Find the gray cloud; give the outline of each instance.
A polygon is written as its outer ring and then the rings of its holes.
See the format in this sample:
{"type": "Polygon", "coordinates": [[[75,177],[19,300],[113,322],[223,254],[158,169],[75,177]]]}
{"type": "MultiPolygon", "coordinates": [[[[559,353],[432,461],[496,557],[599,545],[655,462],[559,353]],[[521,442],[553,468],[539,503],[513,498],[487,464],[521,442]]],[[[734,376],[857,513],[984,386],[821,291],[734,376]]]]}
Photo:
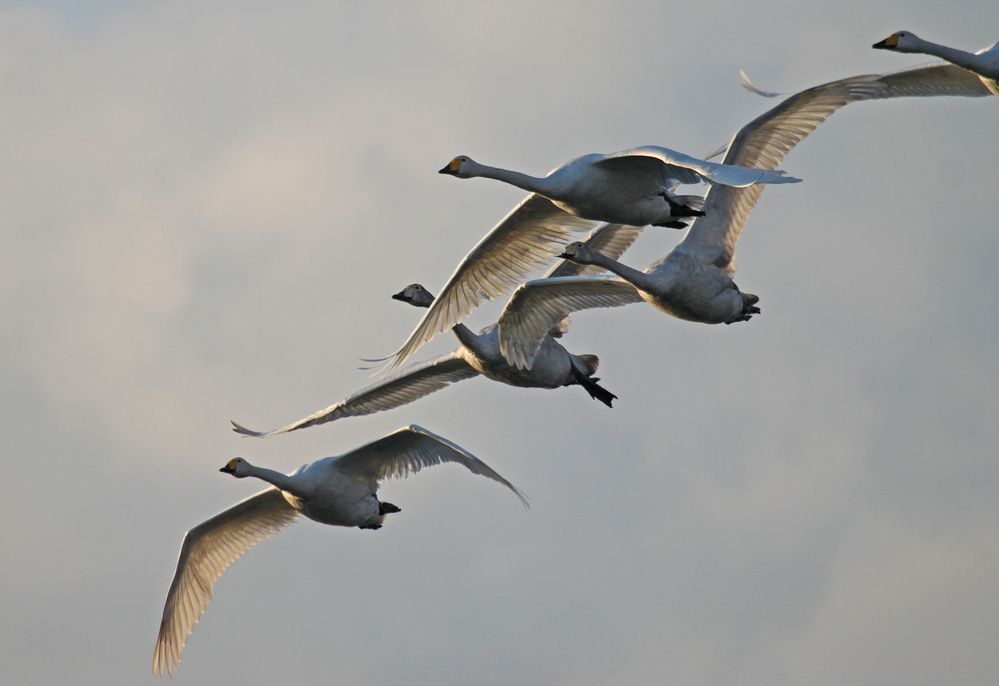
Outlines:
{"type": "MultiPolygon", "coordinates": [[[[806,183],[766,191],[739,245],[739,284],[762,297],[763,316],[733,327],[693,326],[638,307],[576,315],[567,347],[601,355],[601,378],[622,399],[609,411],[575,389],[526,392],[474,379],[400,410],[260,442],[239,439],[226,429],[230,417],[266,427],[296,418],[368,383],[355,358],[390,352],[407,334],[417,315],[386,297],[414,279],[437,289],[456,262],[520,196],[500,184],[440,178],[434,171],[459,152],[540,173],[579,153],[657,142],[692,153],[707,152],[768,106],[737,88],[740,66],[765,87],[790,91],[849,74],[901,69],[921,59],[870,51],[870,43],[901,27],[969,49],[991,40],[999,9],[984,1],[959,14],[928,2],[900,13],[891,3],[677,8],[656,3],[479,6],[441,2],[391,8],[324,3],[277,11],[269,5],[103,5],[89,12],[59,3],[7,7],[0,23],[5,248],[0,259],[0,349],[5,361],[0,395],[7,460],[0,664],[9,683],[136,683],[146,676],[162,603],[183,532],[252,490],[215,472],[236,453],[282,469],[343,451],[405,423],[419,422],[477,453],[532,496],[530,513],[495,485],[443,467],[384,487],[404,511],[376,534],[303,523],[254,550],[227,572],[184,654],[182,682],[224,684],[321,679],[365,683],[983,683],[996,671],[997,464],[996,315],[988,280],[997,246],[993,198],[996,102],[951,100],[862,104],[839,112],[789,156],[784,166],[806,183]]],[[[642,267],[674,244],[678,234],[650,230],[625,260],[642,267]]],[[[491,322],[496,305],[474,314],[473,325],[491,322]]],[[[426,354],[453,346],[444,336],[426,354]]]]}

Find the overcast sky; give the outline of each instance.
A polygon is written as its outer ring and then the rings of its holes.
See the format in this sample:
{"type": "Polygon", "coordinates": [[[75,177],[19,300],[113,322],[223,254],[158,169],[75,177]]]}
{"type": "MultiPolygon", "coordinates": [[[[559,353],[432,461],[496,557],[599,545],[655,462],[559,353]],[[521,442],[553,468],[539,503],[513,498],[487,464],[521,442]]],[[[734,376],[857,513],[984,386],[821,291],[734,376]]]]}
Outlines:
{"type": "MultiPolygon", "coordinates": [[[[434,172],[457,154],[539,175],[578,154],[654,144],[703,155],[772,104],[738,88],[739,67],[767,89],[793,91],[836,78],[921,64],[929,59],[869,49],[894,29],[970,50],[999,40],[999,3],[837,2],[715,3],[130,3],[8,2],[0,6],[0,183],[3,189],[0,262],[0,388],[5,482],[0,573],[0,681],[9,684],[152,684],[148,666],[166,592],[184,531],[259,488],[217,472],[235,454],[286,471],[416,422],[465,446],[530,495],[529,512],[503,487],[448,465],[384,486],[380,494],[403,509],[376,532],[301,523],[254,549],[229,569],[185,651],[177,683],[510,684],[984,684],[999,674],[999,312],[994,295],[999,101],[948,99],[861,103],[833,115],[782,164],[805,183],[766,190],[738,245],[738,285],[761,297],[762,315],[733,327],[683,323],[644,306],[577,314],[565,343],[572,352],[599,354],[601,383],[621,397],[611,411],[576,388],[529,391],[471,379],[407,407],[259,442],[235,436],[227,419],[269,429],[322,407],[370,382],[356,358],[389,353],[401,343],[421,314],[388,296],[414,280],[436,292],[461,257],[524,194],[499,182],[445,178],[434,172]]],[[[679,232],[651,228],[623,261],[641,268],[675,245],[679,232]]],[[[453,349],[453,337],[440,336],[419,358],[453,349]]],[[[468,320],[476,328],[494,320],[496,304],[468,320]]]]}

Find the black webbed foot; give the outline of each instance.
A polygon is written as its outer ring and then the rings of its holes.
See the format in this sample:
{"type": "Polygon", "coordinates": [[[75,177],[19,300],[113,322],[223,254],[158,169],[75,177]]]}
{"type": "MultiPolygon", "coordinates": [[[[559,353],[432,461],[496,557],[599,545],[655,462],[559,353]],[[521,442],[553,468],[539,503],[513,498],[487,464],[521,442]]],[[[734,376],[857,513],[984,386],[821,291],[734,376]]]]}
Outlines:
{"type": "Polygon", "coordinates": [[[379,502],[379,514],[382,515],[401,512],[401,508],[391,503],[386,502],[382,501],[383,502],[379,502]]]}

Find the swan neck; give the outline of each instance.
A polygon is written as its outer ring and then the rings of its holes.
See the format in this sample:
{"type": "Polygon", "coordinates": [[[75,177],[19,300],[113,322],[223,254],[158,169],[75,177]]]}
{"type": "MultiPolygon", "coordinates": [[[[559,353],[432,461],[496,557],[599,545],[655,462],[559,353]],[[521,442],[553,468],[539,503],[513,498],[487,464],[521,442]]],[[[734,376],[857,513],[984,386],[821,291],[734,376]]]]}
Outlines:
{"type": "Polygon", "coordinates": [[[554,190],[548,177],[538,178],[520,172],[479,164],[469,171],[475,176],[494,179],[513,185],[527,191],[537,193],[541,195],[547,195],[554,190]]]}
{"type": "Polygon", "coordinates": [[[294,494],[298,494],[297,484],[291,476],[282,473],[271,469],[251,465],[247,464],[247,476],[262,480],[284,491],[290,492],[294,494]]]}
{"type": "Polygon", "coordinates": [[[978,55],[958,49],[924,40],[918,39],[917,47],[920,52],[938,57],[959,66],[970,70],[974,70],[980,67],[980,61],[978,55]]]}
{"type": "Polygon", "coordinates": [[[478,351],[481,347],[478,335],[462,323],[459,323],[451,328],[462,345],[474,351],[478,351]]]}
{"type": "Polygon", "coordinates": [[[637,270],[600,253],[592,262],[597,265],[618,276],[627,281],[641,290],[649,290],[649,275],[642,271],[637,270]]]}

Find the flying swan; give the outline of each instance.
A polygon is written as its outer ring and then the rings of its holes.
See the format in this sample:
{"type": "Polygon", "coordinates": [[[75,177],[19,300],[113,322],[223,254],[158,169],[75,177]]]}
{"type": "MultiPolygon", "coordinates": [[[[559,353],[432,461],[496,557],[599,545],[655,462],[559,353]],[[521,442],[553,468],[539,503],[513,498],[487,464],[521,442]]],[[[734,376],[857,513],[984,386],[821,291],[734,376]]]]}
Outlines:
{"type": "Polygon", "coordinates": [[[478,164],[463,155],[454,159],[439,172],[465,178],[475,175],[491,175],[532,191],[464,257],[403,345],[389,356],[372,361],[385,361],[385,371],[403,366],[419,348],[440,333],[463,321],[483,300],[504,296],[524,281],[533,270],[556,259],[573,233],[595,229],[603,221],[640,226],[655,224],[685,229],[687,217],[701,215],[702,197],[674,195],[671,190],[679,183],[705,182],[741,186],[759,183],[786,183],[799,180],[773,170],[746,169],[708,162],[652,145],[608,155],[589,155],[570,162],[541,179],[478,164]],[[672,213],[671,203],[684,206],[681,218],[672,213]],[[641,214],[632,213],[631,207],[644,207],[641,214]],[[616,185],[625,190],[611,192],[616,185]]]}
{"type": "Polygon", "coordinates": [[[677,196],[672,191],[677,185],[703,183],[740,187],[770,183],[791,183],[801,181],[778,170],[767,170],[710,162],[657,146],[644,146],[609,154],[592,153],[576,158],[554,169],[546,177],[535,177],[519,172],[481,164],[464,155],[453,158],[439,173],[452,175],[462,179],[480,177],[498,180],[546,197],[563,211],[582,218],[638,226],[648,225],[685,228],[686,224],[679,220],[704,214],[697,196],[677,196]]]}
{"type": "Polygon", "coordinates": [[[395,505],[377,499],[379,482],[392,477],[404,477],[428,467],[447,462],[459,463],[473,473],[492,479],[513,491],[527,507],[527,499],[522,492],[480,460],[459,446],[416,425],[411,425],[338,457],[327,457],[302,467],[290,475],[252,465],[240,456],[230,460],[219,470],[237,478],[254,477],[272,485],[191,529],[184,538],[174,576],[168,592],[151,665],[155,673],[172,675],[178,667],[186,640],[212,597],[214,583],[231,563],[258,543],[292,524],[300,514],[323,524],[370,529],[379,529],[386,515],[401,511],[395,505]]]}
{"type": "MultiPolygon", "coordinates": [[[[568,319],[560,319],[543,338],[539,347],[538,362],[529,367],[512,366],[500,351],[498,337],[498,323],[487,327],[477,334],[462,324],[455,324],[453,330],[461,345],[456,351],[423,363],[412,365],[327,407],[282,427],[268,431],[256,431],[231,420],[234,431],[245,436],[264,437],[310,427],[347,417],[361,416],[400,407],[460,381],[481,375],[492,380],[519,387],[550,388],[579,385],[594,398],[609,406],[616,396],[597,384],[598,379],[593,376],[599,364],[597,355],[573,355],[555,340],[568,330],[568,319]]],[[[616,259],[636,240],[642,228],[609,223],[595,230],[586,243],[616,259]]],[[[412,284],[391,297],[418,307],[429,307],[435,298],[421,284],[412,284]]],[[[588,269],[570,262],[563,262],[548,273],[548,277],[577,275],[588,269]]]]}
{"type": "MultiPolygon", "coordinates": [[[[565,313],[598,307],[613,307],[644,301],[677,318],[706,323],[731,323],[747,320],[759,312],[757,296],[742,292],[733,281],[735,246],[747,219],[764,187],[735,188],[716,185],[709,189],[704,204],[705,216],[695,219],[683,240],[673,251],[641,272],[578,242],[567,246],[562,256],[579,264],[594,265],[618,276],[586,276],[534,280],[520,286],[507,305],[507,314],[500,326],[500,349],[513,365],[528,366],[545,331],[565,313]]],[[[799,92],[741,128],[729,143],[724,163],[764,168],[775,168],[787,153],[835,111],[851,102],[898,97],[946,95],[982,96],[990,93],[975,75],[950,65],[936,65],[884,75],[861,75],[827,83],[799,92]]]]}

